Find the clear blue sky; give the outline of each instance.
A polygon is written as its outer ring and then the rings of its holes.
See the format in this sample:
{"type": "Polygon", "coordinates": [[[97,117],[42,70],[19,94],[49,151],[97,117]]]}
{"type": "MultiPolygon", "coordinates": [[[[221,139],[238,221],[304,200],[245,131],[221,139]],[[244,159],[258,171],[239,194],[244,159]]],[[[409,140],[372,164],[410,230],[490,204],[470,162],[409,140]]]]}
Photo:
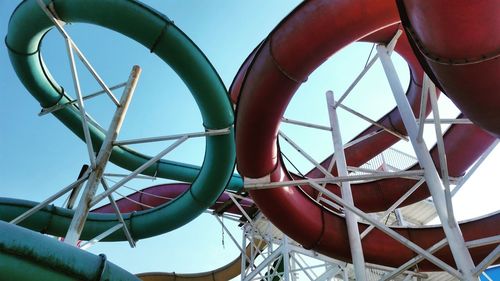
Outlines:
{"type": "MultiPolygon", "coordinates": [[[[20,198],[39,201],[73,181],[82,165],[88,162],[85,144],[52,116],[37,117],[40,107],[18,80],[10,64],[5,46],[0,44],[0,196],[20,198]]],[[[188,90],[170,68],[143,47],[123,36],[101,28],[84,24],[74,24],[66,27],[70,34],[108,84],[113,85],[125,81],[132,66],[138,63],[144,70],[119,139],[165,135],[202,130],[200,114],[188,90]]],[[[168,16],[193,40],[208,57],[228,88],[241,64],[248,54],[299,1],[202,1],[184,0],[180,1],[145,1],[151,6],[168,16]]],[[[192,272],[211,270],[233,259],[238,254],[228,236],[224,237],[226,247],[221,246],[221,227],[212,216],[203,216],[180,229],[157,238],[139,241],[137,249],[129,249],[127,243],[101,243],[90,249],[95,253],[106,253],[109,259],[132,272],[159,271],[192,272]]],[[[286,117],[327,125],[328,117],[324,100],[324,91],[331,89],[340,95],[363,67],[371,47],[367,44],[359,44],[346,49],[323,65],[300,89],[287,111],[286,117]]],[[[345,102],[376,119],[395,106],[380,68],[377,64],[374,69],[345,102]]],[[[496,210],[498,203],[490,198],[499,198],[498,186],[481,180],[490,178],[496,171],[485,168],[470,185],[476,189],[466,188],[456,197],[458,217],[473,216],[496,210]],[[477,211],[470,206],[487,207],[477,211]],[[485,190],[478,193],[478,187],[485,190]]],[[[43,55],[53,75],[70,93],[74,94],[64,42],[56,31],[51,31],[44,41],[42,48],[43,55]]],[[[283,125],[286,132],[320,161],[333,150],[329,134],[306,131],[289,130],[291,125],[283,125]]],[[[191,140],[166,158],[199,165],[203,157],[203,140],[191,140]]],[[[104,95],[86,104],[90,113],[106,127],[112,113],[112,104],[104,95]]],[[[341,113],[344,143],[368,125],[345,113],[341,113]]],[[[18,1],[0,0],[0,28],[2,37],[6,36],[8,20],[18,1]]],[[[84,92],[89,93],[100,89],[80,64],[79,68],[84,92]]],[[[152,154],[161,150],[159,145],[136,146],[140,151],[152,154]]],[[[397,61],[404,81],[408,81],[408,72],[403,62],[397,61]]],[[[297,165],[305,172],[310,165],[295,154],[297,165]]],[[[498,149],[488,162],[490,167],[497,165],[500,154],[498,149]]],[[[157,183],[149,181],[136,181],[130,184],[140,188],[157,183]]],[[[228,223],[240,241],[240,233],[236,225],[228,223]]],[[[454,117],[455,113],[450,109],[445,116],[454,117]]],[[[118,167],[110,166],[108,171],[120,171],[118,167]]]]}

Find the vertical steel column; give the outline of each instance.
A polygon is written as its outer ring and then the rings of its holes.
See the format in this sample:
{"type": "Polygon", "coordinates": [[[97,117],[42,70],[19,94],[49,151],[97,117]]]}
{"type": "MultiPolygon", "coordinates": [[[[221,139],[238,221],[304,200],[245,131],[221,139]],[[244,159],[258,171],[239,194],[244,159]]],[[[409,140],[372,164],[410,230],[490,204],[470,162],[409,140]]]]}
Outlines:
{"type": "MultiPolygon", "coordinates": [[[[292,256],[290,263],[290,277],[291,281],[297,281],[297,275],[296,277],[297,267],[297,263],[294,257],[295,256],[292,256]]],[[[296,254],[292,253],[292,255],[294,255],[296,254]]]]}
{"type": "MultiPolygon", "coordinates": [[[[357,280],[362,281],[366,280],[365,264],[360,236],[358,226],[358,220],[356,215],[351,211],[346,209],[345,214],[350,246],[353,263],[357,280]]],[[[347,176],[348,174],[345,156],[342,141],[340,129],[333,93],[332,91],[327,91],[326,94],[328,109],[332,131],[332,135],[334,146],[334,154],[336,161],[338,173],[339,176],[347,176]]],[[[342,198],[351,204],[354,204],[351,189],[350,181],[341,182],[341,190],[342,198]]]]}
{"type": "MultiPolygon", "coordinates": [[[[246,260],[243,255],[245,255],[246,254],[242,251],[241,256],[242,254],[240,269],[241,270],[240,272],[241,280],[244,280],[246,276],[246,269],[247,265],[246,260]]],[[[242,241],[241,248],[245,248],[246,246],[246,238],[247,232],[246,225],[244,225],[242,231],[242,241]]],[[[254,266],[253,265],[253,249],[252,251],[253,246],[251,243],[250,254],[250,259],[248,265],[250,267],[254,266]]],[[[252,243],[252,241],[249,242],[252,243]]]]}
{"type": "Polygon", "coordinates": [[[412,144],[420,164],[424,169],[424,174],[438,214],[448,241],[452,253],[459,270],[463,273],[464,280],[479,280],[472,273],[474,268],[474,264],[469,252],[466,247],[464,241],[461,231],[456,221],[450,221],[446,206],[446,201],[443,193],[444,188],[429,152],[424,141],[418,141],[418,128],[410,105],[404,93],[404,91],[393,64],[389,56],[386,48],[381,45],[377,45],[377,51],[387,77],[405,126],[408,132],[412,144]]]}
{"type": "Polygon", "coordinates": [[[396,218],[397,221],[399,226],[407,226],[407,223],[403,216],[402,211],[401,213],[401,209],[397,208],[399,209],[395,209],[394,211],[396,218]]]}
{"type": "MultiPolygon", "coordinates": [[[[283,270],[283,276],[282,280],[287,281],[291,281],[290,278],[290,254],[291,254],[289,246],[289,238],[285,235],[284,234],[282,241],[283,246],[282,251],[282,259],[284,272],[283,270]]],[[[278,273],[278,269],[276,268],[275,270],[277,274],[278,273]]]]}
{"type": "MultiPolygon", "coordinates": [[[[132,70],[120,101],[120,105],[116,110],[108,130],[104,141],[97,156],[95,168],[92,171],[83,194],[80,200],[65,238],[65,243],[72,245],[76,245],[82,231],[91,206],[91,202],[97,190],[97,188],[100,182],[112,151],[113,143],[116,139],[118,135],[136,86],[142,69],[138,66],[134,66],[132,70]]],[[[84,119],[87,117],[83,116],[81,117],[84,119]]]]}
{"type": "Polygon", "coordinates": [[[343,280],[345,281],[349,281],[348,269],[347,266],[343,268],[343,280]]]}

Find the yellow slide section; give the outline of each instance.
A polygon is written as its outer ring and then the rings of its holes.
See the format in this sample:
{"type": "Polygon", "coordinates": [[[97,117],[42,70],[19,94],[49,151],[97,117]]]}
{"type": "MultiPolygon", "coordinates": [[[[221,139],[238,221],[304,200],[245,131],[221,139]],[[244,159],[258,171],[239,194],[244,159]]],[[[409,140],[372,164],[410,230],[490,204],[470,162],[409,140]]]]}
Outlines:
{"type": "MultiPolygon", "coordinates": [[[[227,281],[241,274],[241,265],[242,259],[241,255],[226,265],[212,271],[205,272],[199,273],[185,274],[169,273],[153,272],[137,274],[137,276],[144,281],[227,281]]],[[[261,240],[255,240],[254,244],[259,246],[259,250],[263,250],[267,245],[265,241],[261,240]]],[[[251,252],[251,245],[248,245],[245,251],[247,256],[250,256],[251,252]]]]}

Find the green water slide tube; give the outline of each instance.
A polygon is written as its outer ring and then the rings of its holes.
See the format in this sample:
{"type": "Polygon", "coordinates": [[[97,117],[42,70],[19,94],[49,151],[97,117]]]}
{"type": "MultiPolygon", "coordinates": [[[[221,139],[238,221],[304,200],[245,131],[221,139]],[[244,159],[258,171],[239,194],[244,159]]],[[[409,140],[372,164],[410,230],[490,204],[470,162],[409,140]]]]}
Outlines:
{"type": "Polygon", "coordinates": [[[97,256],[60,242],[35,232],[4,222],[0,222],[0,264],[1,280],[7,280],[26,281],[30,280],[49,281],[85,281],[108,280],[139,281],[140,279],[112,263],[107,261],[104,255],[97,256]]]}
{"type": "MultiPolygon", "coordinates": [[[[134,239],[146,238],[164,233],[180,227],[196,217],[214,203],[225,187],[236,189],[242,186],[241,177],[232,177],[235,161],[235,151],[232,107],[225,88],[220,78],[205,56],[190,39],[165,16],[139,2],[128,0],[44,0],[57,17],[66,22],[80,22],[98,25],[123,34],[142,44],[164,61],[177,73],[191,91],[201,112],[204,127],[208,130],[230,128],[230,134],[206,137],[205,157],[201,168],[177,162],[161,160],[145,171],[144,174],[192,183],[191,188],[174,200],[157,208],[124,215],[134,239]]],[[[62,87],[52,78],[42,59],[40,52],[40,44],[45,34],[54,27],[52,22],[42,10],[36,0],[25,0],[17,7],[10,19],[7,36],[5,40],[12,64],[19,78],[28,90],[40,103],[44,109],[70,102],[62,87]]],[[[72,211],[50,206],[40,211],[20,224],[31,229],[63,237],[72,218],[72,211]]],[[[133,170],[145,163],[150,157],[123,146],[114,146],[110,161],[126,169],[133,170]]],[[[97,214],[90,214],[80,239],[88,240],[105,231],[117,223],[115,215],[97,214]]],[[[80,138],[84,139],[80,114],[77,106],[69,106],[52,113],[80,138]]],[[[0,220],[9,221],[33,206],[33,202],[3,198],[0,203],[0,220]]],[[[90,133],[96,150],[104,140],[105,134],[96,127],[90,125],[90,133]]],[[[120,230],[105,239],[111,241],[127,239],[120,230]]]]}

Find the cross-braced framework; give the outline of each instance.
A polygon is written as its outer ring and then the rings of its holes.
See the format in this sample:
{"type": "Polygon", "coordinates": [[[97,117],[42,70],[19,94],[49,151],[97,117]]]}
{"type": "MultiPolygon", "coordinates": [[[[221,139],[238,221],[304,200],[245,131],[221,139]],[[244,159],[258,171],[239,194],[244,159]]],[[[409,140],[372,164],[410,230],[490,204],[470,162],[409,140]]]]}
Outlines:
{"type": "MultiPolygon", "coordinates": [[[[28,218],[64,195],[70,193],[64,206],[70,209],[73,208],[78,197],[80,197],[66,235],[63,239],[65,243],[83,248],[87,248],[117,231],[121,228],[131,247],[135,247],[135,242],[115,201],[113,194],[117,194],[128,200],[133,200],[119,193],[118,190],[133,179],[139,178],[156,179],[156,177],[139,175],[153,165],[188,139],[210,136],[226,135],[230,133],[230,128],[207,130],[203,132],[199,132],[126,140],[118,140],[119,133],[129,106],[142,69],[138,66],[134,66],[127,81],[109,88],[64,28],[65,22],[57,18],[57,13],[52,10],[52,6],[48,6],[41,0],[37,0],[40,7],[65,40],[74,87],[76,99],[67,98],[71,101],[64,104],[57,104],[49,108],[43,108],[39,115],[42,116],[68,107],[77,105],[81,118],[82,127],[89,158],[90,166],[85,165],[76,181],[67,186],[9,222],[17,224],[28,218]],[[175,141],[129,174],[120,174],[104,173],[113,149],[118,146],[167,141],[175,141]],[[108,199],[116,215],[118,223],[94,238],[82,243],[78,242],[90,210],[104,199],[108,199]],[[105,92],[117,108],[107,130],[106,130],[90,116],[86,110],[84,101],[104,94],[105,92]],[[75,53],[80,60],[102,88],[100,91],[84,96],[81,89],[75,58],[75,53]],[[99,129],[105,136],[104,140],[96,153],[89,129],[90,124],[99,129]],[[114,95],[112,91],[124,87],[123,93],[119,101],[114,95]],[[110,186],[108,182],[110,177],[117,177],[122,178],[110,186]],[[104,191],[96,196],[99,186],[103,187],[104,191]],[[84,184],[83,194],[79,194],[84,184]]],[[[150,208],[154,207],[142,204],[143,207],[150,208]]],[[[175,198],[162,198],[168,200],[172,200],[175,198]]],[[[154,194],[147,194],[151,196],[159,196],[154,194]]],[[[138,205],[142,202],[133,202],[138,205]]]]}
{"type": "MultiPolygon", "coordinates": [[[[300,245],[282,233],[266,218],[260,213],[255,219],[247,223],[243,227],[243,239],[240,249],[247,247],[245,259],[242,259],[242,267],[241,280],[289,280],[293,281],[302,280],[354,280],[356,277],[353,265],[326,256],[311,250],[305,249],[300,245]]],[[[368,280],[377,280],[385,274],[394,269],[376,264],[365,263],[366,273],[368,280]]],[[[420,278],[425,279],[429,277],[427,274],[410,271],[403,271],[396,280],[411,280],[420,278]]]]}
{"type": "MultiPolygon", "coordinates": [[[[454,215],[451,199],[497,144],[497,139],[462,178],[449,177],[441,124],[471,123],[466,119],[440,119],[435,86],[428,77],[424,78],[419,118],[415,119],[400,83],[390,57],[400,35],[400,30],[389,44],[376,46],[377,53],[368,63],[344,94],[336,101],[332,91],[326,93],[330,126],[322,126],[285,118],[283,122],[331,132],[335,150],[334,158],[326,169],[283,132],[279,132],[280,136],[324,174],[324,178],[309,178],[291,181],[270,183],[268,178],[245,180],[245,190],[265,189],[284,186],[308,184],[318,192],[317,201],[324,206],[345,216],[353,265],[336,260],[304,248],[279,231],[261,215],[256,219],[249,215],[238,200],[249,200],[231,192],[225,192],[231,201],[239,210],[246,222],[243,227],[243,240],[241,246],[219,217],[240,221],[235,215],[213,212],[214,216],[242,252],[241,280],[352,280],[401,280],[426,279],[429,275],[411,271],[424,258],[457,279],[473,280],[500,257],[500,245],[478,264],[473,263],[468,249],[493,244],[498,245],[500,237],[496,236],[464,242],[454,215]],[[370,68],[379,58],[382,63],[409,137],[377,122],[345,105],[343,101],[370,68]],[[428,186],[437,214],[441,221],[446,237],[431,247],[424,249],[396,232],[382,222],[393,214],[398,225],[408,224],[399,206],[425,182],[428,186]],[[417,181],[409,190],[386,210],[375,217],[362,211],[354,205],[350,184],[393,177],[409,178],[417,181]],[[361,242],[375,227],[415,252],[417,256],[409,260],[398,268],[390,268],[365,262],[361,242]],[[365,165],[358,167],[347,166],[343,150],[373,136],[384,131],[400,139],[411,141],[416,157],[391,149],[374,158],[365,165]],[[380,129],[346,144],[342,143],[341,125],[336,114],[340,108],[380,129]],[[432,160],[423,137],[424,124],[434,125],[439,155],[439,172],[432,160]],[[451,249],[457,268],[453,268],[432,254],[448,245],[451,249]],[[328,182],[341,186],[342,198],[324,187],[328,182]],[[432,108],[433,119],[426,119],[425,114],[428,100],[432,108]],[[361,221],[372,224],[360,234],[357,224],[361,221]],[[404,170],[417,160],[422,169],[404,170]],[[331,172],[335,164],[338,171],[336,177],[331,172]]],[[[90,209],[104,199],[108,199],[116,215],[118,223],[80,246],[86,248],[121,229],[132,248],[135,242],[114,199],[114,194],[122,195],[117,190],[135,178],[155,178],[139,175],[189,138],[230,134],[230,128],[175,135],[126,140],[118,140],[119,133],[141,72],[140,67],[134,67],[127,81],[111,87],[107,86],[65,30],[64,24],[42,1],[38,0],[39,5],[65,39],[73,79],[76,98],[65,104],[42,109],[41,115],[52,113],[70,106],[77,105],[81,118],[83,133],[91,166],[82,170],[77,180],[11,221],[14,225],[19,223],[66,194],[70,193],[65,207],[72,209],[80,195],[79,201],[64,241],[72,245],[77,245],[90,209]],[[176,141],[129,174],[121,175],[105,173],[112,149],[116,146],[163,141],[176,141]],[[115,113],[107,130],[93,120],[86,111],[84,101],[106,93],[116,107],[115,113]],[[86,96],[82,95],[75,59],[75,53],[103,89],[86,96]],[[97,152],[94,148],[89,130],[89,125],[96,127],[106,136],[97,152]],[[115,97],[112,91],[124,87],[120,101],[115,97]],[[108,181],[111,176],[121,178],[110,187],[108,181]],[[105,190],[96,196],[99,185],[105,190]],[[84,184],[83,194],[79,195],[84,184]]],[[[135,201],[148,209],[153,207],[135,201]]]]}
{"type": "MultiPolygon", "coordinates": [[[[406,271],[425,259],[455,278],[463,280],[477,280],[478,276],[500,256],[500,246],[496,247],[487,257],[478,264],[474,264],[468,249],[485,245],[498,244],[500,237],[496,236],[465,242],[454,215],[451,199],[497,144],[497,139],[490,147],[462,178],[449,177],[441,124],[470,124],[469,120],[463,118],[451,119],[441,119],[437,102],[436,88],[427,75],[424,76],[419,117],[415,118],[400,82],[390,56],[402,32],[398,32],[387,46],[376,45],[377,54],[369,62],[345,93],[336,102],[331,91],[327,92],[327,104],[330,117],[330,127],[284,118],[282,122],[323,130],[331,131],[335,150],[334,158],[327,169],[321,165],[283,132],[278,132],[281,137],[324,174],[324,178],[314,178],[277,182],[270,182],[269,176],[258,179],[245,179],[245,190],[254,190],[290,186],[309,185],[319,193],[317,201],[330,209],[343,213],[346,221],[354,271],[355,280],[368,280],[367,269],[360,241],[373,229],[377,228],[418,255],[395,269],[385,268],[385,272],[376,279],[389,280],[401,278],[409,281],[414,275],[402,275],[406,271]],[[371,169],[366,166],[348,168],[343,151],[353,143],[342,144],[340,125],[336,111],[340,108],[380,128],[380,130],[364,136],[363,140],[367,139],[381,131],[385,131],[401,139],[411,141],[416,157],[402,153],[400,159],[411,158],[418,161],[421,170],[407,170],[399,165],[388,164],[383,153],[377,157],[382,160],[381,165],[371,169]],[[380,59],[401,115],[408,137],[382,125],[341,103],[378,58],[380,59]],[[436,213],[440,220],[446,238],[431,247],[424,249],[387,226],[382,222],[393,212],[399,225],[407,225],[398,206],[420,187],[424,182],[427,184],[436,213]],[[349,183],[357,183],[365,181],[395,177],[411,178],[417,180],[416,184],[391,206],[376,218],[354,206],[349,183]],[[440,170],[438,171],[432,159],[423,136],[424,124],[432,124],[435,130],[440,170]],[[457,266],[455,269],[432,254],[448,245],[457,266]],[[326,183],[341,185],[342,198],[325,188],[326,183]],[[359,220],[371,224],[365,231],[360,234],[358,227],[359,220]],[[433,119],[426,119],[427,103],[432,107],[433,119]],[[338,176],[333,176],[331,171],[336,164],[338,176]]],[[[254,280],[258,275],[271,278],[277,274],[275,264],[283,261],[285,274],[279,278],[286,280],[295,280],[289,265],[291,249],[297,249],[289,243],[289,237],[274,243],[278,248],[263,256],[264,261],[258,266],[249,266],[242,274],[242,280],[254,280]]],[[[301,268],[302,272],[311,280],[331,280],[336,274],[325,277],[312,276],[306,273],[309,268],[301,268]]],[[[256,230],[250,225],[243,232],[250,237],[244,241],[251,241],[256,230]]]]}

